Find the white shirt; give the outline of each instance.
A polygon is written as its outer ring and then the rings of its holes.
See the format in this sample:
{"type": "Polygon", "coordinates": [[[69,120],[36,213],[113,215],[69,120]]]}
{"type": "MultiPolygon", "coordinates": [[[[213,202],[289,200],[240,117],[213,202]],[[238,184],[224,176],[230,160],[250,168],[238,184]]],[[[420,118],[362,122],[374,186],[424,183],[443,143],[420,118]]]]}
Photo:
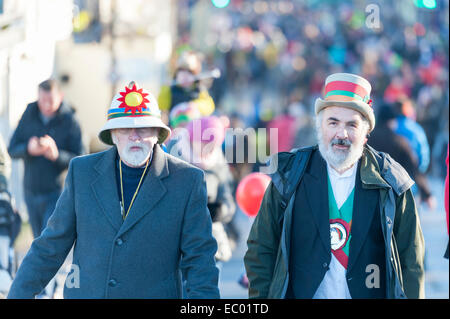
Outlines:
{"type": "Polygon", "coordinates": [[[345,202],[352,191],[354,189],[357,169],[357,162],[351,168],[344,172],[341,175],[327,163],[327,169],[334,196],[339,210],[345,202]]]}
{"type": "MultiPolygon", "coordinates": [[[[352,299],[348,288],[346,277],[346,270],[331,252],[331,261],[328,270],[313,297],[313,299],[352,299]]],[[[342,174],[340,174],[327,163],[327,170],[333,192],[338,208],[340,209],[351,193],[355,186],[357,167],[357,162],[353,166],[342,174]]]]}

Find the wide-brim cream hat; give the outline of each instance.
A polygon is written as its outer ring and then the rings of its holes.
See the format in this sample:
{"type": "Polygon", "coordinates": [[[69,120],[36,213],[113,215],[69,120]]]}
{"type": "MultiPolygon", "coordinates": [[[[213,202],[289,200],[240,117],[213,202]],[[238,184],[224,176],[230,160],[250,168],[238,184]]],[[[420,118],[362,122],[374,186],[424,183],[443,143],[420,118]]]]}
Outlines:
{"type": "Polygon", "coordinates": [[[370,99],[371,87],[370,83],[367,80],[360,76],[348,73],[336,73],[327,77],[325,82],[324,99],[318,98],[315,102],[315,111],[316,115],[325,108],[331,106],[338,106],[352,109],[360,112],[369,122],[371,132],[375,128],[375,117],[372,105],[372,100],[370,99]]]}
{"type": "Polygon", "coordinates": [[[107,114],[107,121],[100,131],[98,136],[102,142],[109,145],[113,145],[110,130],[120,128],[142,128],[149,127],[160,128],[158,139],[158,143],[161,144],[170,136],[171,132],[170,128],[161,121],[161,112],[158,106],[157,101],[151,93],[141,88],[134,82],[131,83],[114,96],[107,114]]]}

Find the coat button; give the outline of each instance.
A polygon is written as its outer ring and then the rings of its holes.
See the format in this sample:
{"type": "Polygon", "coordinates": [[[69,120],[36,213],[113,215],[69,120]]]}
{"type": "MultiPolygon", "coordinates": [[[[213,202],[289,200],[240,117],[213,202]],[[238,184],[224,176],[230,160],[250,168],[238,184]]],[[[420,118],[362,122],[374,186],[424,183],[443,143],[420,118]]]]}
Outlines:
{"type": "Polygon", "coordinates": [[[116,245],[121,246],[123,244],[123,240],[121,238],[117,238],[119,239],[116,239],[116,245]]]}
{"type": "Polygon", "coordinates": [[[327,268],[328,264],[325,262],[324,264],[323,262],[323,266],[322,264],[323,268],[327,268]]]}
{"type": "Polygon", "coordinates": [[[108,285],[111,287],[115,287],[117,285],[117,281],[113,279],[111,279],[110,281],[109,279],[108,285]]]}

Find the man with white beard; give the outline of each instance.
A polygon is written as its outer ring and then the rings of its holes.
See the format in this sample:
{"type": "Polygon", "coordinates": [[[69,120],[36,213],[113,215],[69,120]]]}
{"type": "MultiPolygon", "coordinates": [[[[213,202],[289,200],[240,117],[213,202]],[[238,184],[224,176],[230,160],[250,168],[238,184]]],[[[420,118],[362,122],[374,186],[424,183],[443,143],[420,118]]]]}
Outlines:
{"type": "Polygon", "coordinates": [[[199,169],[164,152],[160,146],[172,132],[162,121],[156,98],[132,82],[114,97],[108,112],[107,121],[99,133],[100,141],[113,146],[106,151],[73,159],[70,164],[63,192],[42,235],[33,242],[17,273],[8,296],[10,298],[32,298],[40,292],[60,267],[69,251],[74,244],[72,271],[67,278],[64,293],[64,298],[161,298],[166,299],[182,297],[181,274],[185,275],[187,298],[219,298],[218,273],[214,258],[218,246],[212,235],[211,219],[207,206],[207,197],[204,173],[199,169]]]}
{"type": "Polygon", "coordinates": [[[345,73],[336,73],[326,78],[323,99],[317,98],[315,105],[318,146],[277,154],[277,170],[272,176],[272,182],[268,187],[248,239],[248,250],[244,259],[249,281],[249,298],[308,298],[325,299],[374,298],[424,298],[424,241],[411,188],[413,182],[404,169],[387,154],[379,152],[366,145],[368,134],[374,129],[375,119],[370,97],[371,85],[367,80],[357,75],[345,73]]]}

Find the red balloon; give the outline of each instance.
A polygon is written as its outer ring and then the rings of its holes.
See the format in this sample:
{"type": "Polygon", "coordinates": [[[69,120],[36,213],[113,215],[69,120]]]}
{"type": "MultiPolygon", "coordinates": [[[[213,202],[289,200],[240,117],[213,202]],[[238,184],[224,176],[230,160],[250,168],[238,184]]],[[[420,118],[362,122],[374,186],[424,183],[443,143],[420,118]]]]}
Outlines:
{"type": "Polygon", "coordinates": [[[237,188],[236,193],[236,200],[240,208],[247,216],[251,217],[255,217],[258,213],[264,194],[271,180],[270,176],[257,172],[248,175],[242,179],[237,188]]]}

